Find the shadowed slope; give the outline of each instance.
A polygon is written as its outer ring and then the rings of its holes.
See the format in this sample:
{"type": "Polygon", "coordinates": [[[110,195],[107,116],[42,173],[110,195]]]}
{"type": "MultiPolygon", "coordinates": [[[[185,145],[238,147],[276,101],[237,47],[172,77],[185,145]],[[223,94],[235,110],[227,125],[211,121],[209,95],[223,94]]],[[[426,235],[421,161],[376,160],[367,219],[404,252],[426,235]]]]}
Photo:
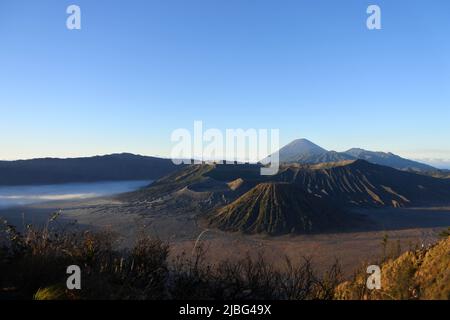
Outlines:
{"type": "Polygon", "coordinates": [[[320,232],[330,230],[341,230],[344,225],[349,226],[354,225],[357,220],[352,220],[352,215],[343,215],[340,210],[325,203],[316,197],[305,192],[296,185],[285,183],[261,183],[240,197],[232,203],[218,210],[216,214],[211,217],[210,224],[224,230],[237,231],[241,231],[249,233],[267,233],[273,235],[289,233],[305,233],[320,232]]]}
{"type": "Polygon", "coordinates": [[[375,165],[363,160],[356,160],[337,163],[308,166],[289,166],[284,168],[278,176],[279,181],[291,182],[299,185],[310,193],[316,194],[342,203],[364,206],[389,206],[398,207],[428,204],[450,204],[450,181],[397,170],[389,167],[375,165]]]}
{"type": "Polygon", "coordinates": [[[208,192],[227,197],[227,201],[232,201],[258,184],[265,182],[284,182],[294,184],[299,188],[325,202],[339,203],[344,206],[377,207],[399,207],[450,204],[450,180],[436,178],[398,170],[389,167],[372,164],[363,160],[349,160],[337,162],[309,165],[289,164],[281,167],[279,173],[273,176],[261,176],[259,165],[196,165],[188,166],[157,181],[149,187],[125,196],[126,200],[150,200],[172,194],[179,190],[186,188],[198,192],[208,192]]]}
{"type": "Polygon", "coordinates": [[[172,160],[124,153],[125,154],[115,154],[91,157],[62,159],[51,158],[11,161],[0,161],[0,185],[28,185],[51,184],[82,182],[111,181],[136,180],[154,180],[180,169],[180,167],[173,164],[172,160]]]}
{"type": "Polygon", "coordinates": [[[205,182],[207,178],[206,174],[215,167],[212,165],[189,165],[156,181],[148,187],[134,192],[121,195],[119,198],[129,201],[148,201],[174,193],[184,188],[188,188],[193,184],[205,182]]]}
{"type": "Polygon", "coordinates": [[[200,218],[207,218],[210,224],[223,230],[240,231],[251,233],[267,233],[273,235],[291,233],[311,233],[329,231],[346,231],[360,226],[361,219],[350,213],[352,207],[407,207],[427,205],[450,205],[450,180],[439,179],[372,164],[362,160],[349,160],[333,163],[324,163],[313,165],[305,165],[293,164],[282,166],[278,174],[273,176],[260,176],[260,165],[193,165],[185,167],[145,188],[133,193],[123,195],[118,197],[128,202],[127,206],[143,208],[150,213],[161,212],[200,218]]]}

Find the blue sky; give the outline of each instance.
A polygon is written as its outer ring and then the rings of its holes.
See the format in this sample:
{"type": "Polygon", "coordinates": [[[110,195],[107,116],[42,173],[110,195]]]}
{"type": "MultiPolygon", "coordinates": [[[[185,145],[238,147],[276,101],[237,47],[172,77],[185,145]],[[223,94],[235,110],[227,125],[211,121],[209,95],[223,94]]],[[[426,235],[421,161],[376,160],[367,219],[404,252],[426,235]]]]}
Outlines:
{"type": "Polygon", "coordinates": [[[389,151],[415,159],[450,159],[450,4],[448,0],[417,1],[309,0],[182,0],[108,1],[56,0],[41,1],[1,0],[0,5],[0,160],[49,156],[68,157],[128,151],[148,155],[170,156],[170,133],[177,128],[192,129],[194,120],[202,120],[206,128],[279,128],[282,145],[303,136],[326,148],[341,151],[353,147],[389,151]],[[366,28],[366,8],[371,4],[380,5],[382,12],[382,30],[371,31],[366,28]],[[80,5],[82,14],[82,30],[66,29],[66,7],[71,4],[80,5]]]}

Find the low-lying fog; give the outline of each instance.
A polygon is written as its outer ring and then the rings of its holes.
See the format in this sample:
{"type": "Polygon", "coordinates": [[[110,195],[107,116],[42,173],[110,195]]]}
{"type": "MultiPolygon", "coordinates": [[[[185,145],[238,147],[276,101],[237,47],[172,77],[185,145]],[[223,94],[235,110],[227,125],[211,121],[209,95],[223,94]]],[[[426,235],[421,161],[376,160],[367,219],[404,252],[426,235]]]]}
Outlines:
{"type": "Polygon", "coordinates": [[[0,186],[0,208],[4,208],[32,204],[51,201],[82,199],[91,198],[116,194],[133,191],[145,186],[149,185],[152,181],[116,181],[112,182],[73,183],[52,185],[14,186],[0,186]]]}

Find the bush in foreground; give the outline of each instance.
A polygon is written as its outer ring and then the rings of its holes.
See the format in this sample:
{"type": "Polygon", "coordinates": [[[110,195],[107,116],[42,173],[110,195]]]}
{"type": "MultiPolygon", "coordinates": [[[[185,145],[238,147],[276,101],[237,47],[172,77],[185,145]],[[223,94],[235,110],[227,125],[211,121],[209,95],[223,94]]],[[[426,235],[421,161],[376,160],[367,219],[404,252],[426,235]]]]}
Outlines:
{"type": "Polygon", "coordinates": [[[39,229],[28,225],[23,232],[18,232],[16,228],[5,223],[0,231],[0,299],[28,299],[47,300],[70,299],[195,299],[256,299],[279,300],[334,299],[450,299],[450,237],[443,235],[444,239],[431,247],[411,250],[397,257],[386,257],[382,265],[382,289],[370,291],[366,287],[367,275],[364,268],[350,281],[343,282],[338,262],[334,263],[325,273],[319,275],[314,269],[310,260],[304,258],[295,262],[287,258],[283,267],[276,267],[260,255],[255,258],[247,256],[235,261],[223,261],[212,265],[205,260],[205,252],[201,246],[191,254],[183,254],[171,260],[169,256],[170,246],[162,241],[143,236],[139,238],[131,249],[118,249],[116,237],[112,233],[83,231],[71,228],[51,227],[55,219],[51,219],[46,227],[39,229]],[[66,286],[66,268],[70,265],[79,265],[82,271],[82,290],[68,290],[66,286]]]}
{"type": "Polygon", "coordinates": [[[44,300],[67,299],[331,299],[334,294],[334,289],[340,281],[340,269],[336,262],[325,275],[318,276],[307,258],[295,263],[286,258],[284,268],[276,268],[261,256],[254,258],[248,256],[236,261],[225,261],[212,264],[206,262],[204,250],[200,247],[191,255],[183,254],[170,261],[169,256],[170,246],[162,241],[143,236],[139,238],[130,250],[117,250],[117,241],[113,234],[104,232],[72,231],[58,227],[51,229],[51,223],[41,230],[28,225],[23,232],[19,232],[12,226],[5,224],[2,233],[0,247],[0,294],[2,299],[35,299],[44,300]],[[82,271],[82,290],[66,290],[66,268],[70,265],[79,265],[82,271]]]}
{"type": "Polygon", "coordinates": [[[450,300],[450,237],[446,236],[440,241],[431,247],[411,250],[394,259],[392,258],[384,262],[381,267],[381,290],[368,290],[366,287],[366,279],[367,275],[363,272],[358,273],[352,281],[348,281],[341,284],[335,289],[335,299],[355,299],[378,300],[382,299],[409,300],[415,300],[419,299],[430,300],[450,300]]]}

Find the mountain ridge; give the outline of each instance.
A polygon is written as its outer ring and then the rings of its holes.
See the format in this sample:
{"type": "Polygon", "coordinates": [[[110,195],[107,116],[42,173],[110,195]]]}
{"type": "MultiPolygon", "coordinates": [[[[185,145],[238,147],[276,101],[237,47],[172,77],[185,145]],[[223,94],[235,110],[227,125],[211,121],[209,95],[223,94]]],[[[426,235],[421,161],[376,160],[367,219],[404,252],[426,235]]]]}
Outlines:
{"type": "Polygon", "coordinates": [[[401,157],[390,152],[371,151],[360,148],[354,148],[341,152],[335,151],[333,150],[329,151],[310,141],[304,138],[302,139],[297,139],[279,149],[279,159],[281,163],[291,163],[312,164],[316,164],[324,162],[336,162],[346,160],[352,160],[361,159],[372,163],[391,167],[396,169],[422,172],[427,173],[439,172],[440,170],[429,165],[416,161],[404,158],[401,157]]]}
{"type": "Polygon", "coordinates": [[[310,165],[296,164],[285,164],[281,166],[279,172],[273,176],[263,176],[259,175],[260,165],[225,165],[221,164],[209,165],[191,165],[160,179],[147,188],[142,189],[132,194],[140,201],[161,197],[186,187],[192,190],[223,194],[233,201],[233,197],[238,196],[258,184],[267,182],[294,183],[307,192],[328,201],[338,202],[345,205],[350,205],[376,207],[399,207],[415,205],[419,206],[423,203],[433,203],[450,202],[450,180],[437,178],[412,172],[398,170],[390,167],[373,164],[365,160],[356,159],[330,163],[323,163],[310,165]]]}
{"type": "Polygon", "coordinates": [[[358,148],[353,148],[344,152],[344,153],[359,159],[365,160],[372,163],[382,165],[393,167],[397,169],[403,170],[424,171],[422,172],[438,170],[430,165],[425,164],[412,160],[401,157],[390,152],[373,151],[369,151],[364,149],[358,148]]]}
{"type": "Polygon", "coordinates": [[[110,181],[133,180],[154,180],[177,170],[181,167],[173,164],[172,160],[155,157],[142,156],[129,153],[117,153],[108,155],[77,158],[39,158],[26,160],[0,161],[0,185],[28,185],[51,184],[83,182],[110,181]]]}
{"type": "Polygon", "coordinates": [[[282,165],[275,176],[260,176],[260,165],[249,165],[201,164],[187,166],[156,181],[151,185],[134,192],[118,196],[118,200],[133,206],[145,208],[158,208],[166,212],[175,212],[197,217],[201,223],[227,231],[239,231],[247,233],[262,233],[273,234],[321,232],[328,229],[330,220],[335,224],[335,231],[345,231],[359,220],[350,214],[355,210],[367,208],[387,208],[433,206],[446,206],[450,204],[450,180],[437,178],[374,164],[359,159],[309,165],[295,163],[282,165]]]}
{"type": "Polygon", "coordinates": [[[277,182],[262,182],[231,203],[217,210],[209,219],[210,226],[215,226],[225,231],[238,231],[246,233],[266,233],[270,235],[277,235],[291,233],[303,234],[328,231],[341,231],[359,223],[357,217],[349,213],[344,214],[342,210],[326,202],[321,201],[313,195],[309,194],[297,185],[291,183],[277,182]]]}

